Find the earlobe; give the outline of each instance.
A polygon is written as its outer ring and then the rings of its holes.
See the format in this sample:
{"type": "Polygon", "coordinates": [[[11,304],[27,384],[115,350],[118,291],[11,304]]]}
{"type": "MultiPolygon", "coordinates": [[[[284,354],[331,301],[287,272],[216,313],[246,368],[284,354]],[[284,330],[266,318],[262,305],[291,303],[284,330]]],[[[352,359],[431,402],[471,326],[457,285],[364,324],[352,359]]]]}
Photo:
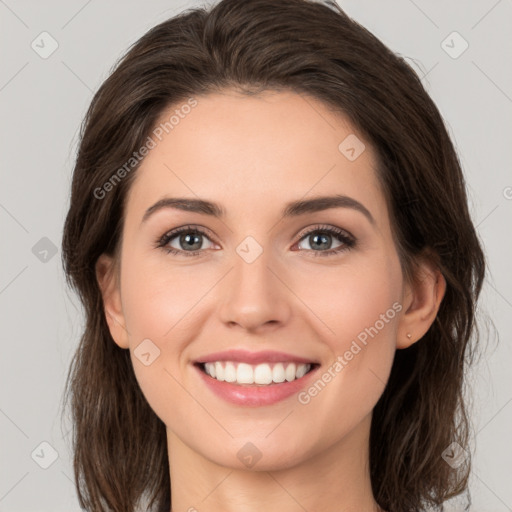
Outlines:
{"type": "Polygon", "coordinates": [[[121,300],[117,273],[114,258],[103,253],[97,260],[95,268],[97,281],[102,295],[105,317],[112,337],[118,346],[125,349],[129,347],[128,333],[126,329],[121,300]]]}
{"type": "Polygon", "coordinates": [[[406,285],[404,311],[403,315],[400,322],[397,334],[397,349],[407,348],[422,338],[430,328],[436,317],[446,290],[446,281],[440,270],[431,263],[425,262],[420,264],[415,277],[412,283],[406,285]]]}

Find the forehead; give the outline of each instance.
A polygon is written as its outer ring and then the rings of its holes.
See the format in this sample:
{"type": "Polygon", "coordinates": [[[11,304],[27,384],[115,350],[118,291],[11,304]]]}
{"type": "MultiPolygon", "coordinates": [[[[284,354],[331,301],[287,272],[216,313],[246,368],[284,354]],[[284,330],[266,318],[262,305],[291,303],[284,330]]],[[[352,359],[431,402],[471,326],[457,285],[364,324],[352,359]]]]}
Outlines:
{"type": "Polygon", "coordinates": [[[276,211],[286,202],[310,196],[338,193],[348,195],[366,204],[378,219],[386,214],[385,201],[377,177],[375,153],[373,149],[342,114],[333,112],[323,103],[311,97],[290,92],[267,91],[254,96],[247,96],[231,91],[195,97],[196,105],[192,108],[181,109],[181,105],[177,104],[163,112],[155,131],[151,136],[155,144],[138,169],[128,197],[128,214],[136,212],[139,217],[154,202],[168,195],[205,198],[227,205],[236,213],[243,213],[249,205],[253,213],[255,204],[268,211],[276,204],[276,211]]]}

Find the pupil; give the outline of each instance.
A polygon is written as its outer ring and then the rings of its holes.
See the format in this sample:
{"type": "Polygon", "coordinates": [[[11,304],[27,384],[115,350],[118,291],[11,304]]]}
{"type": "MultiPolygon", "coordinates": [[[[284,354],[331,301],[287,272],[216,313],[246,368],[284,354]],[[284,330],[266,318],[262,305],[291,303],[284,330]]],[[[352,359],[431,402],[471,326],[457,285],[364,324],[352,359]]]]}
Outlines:
{"type": "Polygon", "coordinates": [[[187,247],[193,250],[196,250],[201,248],[201,246],[200,235],[196,234],[190,235],[191,234],[181,235],[181,240],[182,246],[187,247]]]}
{"type": "Polygon", "coordinates": [[[315,245],[317,245],[317,248],[329,248],[330,245],[329,240],[329,236],[331,235],[319,234],[315,234],[317,235],[313,235],[309,238],[315,241],[310,245],[314,248],[315,245]]]}

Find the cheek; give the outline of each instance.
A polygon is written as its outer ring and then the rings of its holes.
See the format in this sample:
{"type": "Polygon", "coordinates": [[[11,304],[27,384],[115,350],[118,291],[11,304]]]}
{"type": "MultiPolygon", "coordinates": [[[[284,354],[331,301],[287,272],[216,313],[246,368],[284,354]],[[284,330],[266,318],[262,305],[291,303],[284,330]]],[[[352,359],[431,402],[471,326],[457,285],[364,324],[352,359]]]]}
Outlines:
{"type": "Polygon", "coordinates": [[[171,267],[159,260],[155,261],[146,256],[133,254],[125,258],[122,279],[122,290],[123,310],[133,344],[140,337],[155,339],[155,342],[163,341],[166,336],[176,339],[175,332],[180,330],[182,321],[187,320],[201,296],[205,294],[211,286],[207,280],[198,278],[196,269],[192,266],[171,267]]]}
{"type": "Polygon", "coordinates": [[[330,357],[314,383],[299,399],[309,412],[309,417],[319,421],[331,422],[335,416],[337,426],[334,431],[350,429],[353,424],[371,411],[382,394],[391,369],[396,348],[396,337],[398,322],[402,310],[401,297],[402,275],[398,259],[393,253],[366,262],[357,267],[337,268],[328,273],[320,272],[314,278],[310,276],[302,289],[307,304],[322,321],[315,321],[323,335],[320,339],[328,346],[330,357]]]}
{"type": "Polygon", "coordinates": [[[374,348],[376,351],[379,345],[387,344],[394,341],[397,313],[401,308],[396,299],[400,296],[394,289],[393,283],[389,282],[389,277],[384,275],[374,275],[370,272],[367,272],[358,279],[356,275],[350,282],[345,281],[345,287],[335,299],[338,305],[337,311],[332,312],[335,316],[333,321],[335,327],[338,353],[349,350],[354,341],[367,349],[374,348]]]}
{"type": "Polygon", "coordinates": [[[134,372],[142,392],[156,415],[164,422],[168,421],[169,411],[178,408],[182,411],[186,411],[189,398],[180,385],[184,363],[183,352],[189,340],[197,336],[197,324],[194,320],[194,306],[208,289],[194,278],[192,266],[171,270],[161,265],[152,264],[149,258],[132,254],[125,257],[123,261],[121,288],[124,318],[129,335],[131,356],[134,372]]]}
{"type": "Polygon", "coordinates": [[[328,343],[333,353],[340,354],[349,349],[353,340],[358,339],[363,344],[372,340],[393,341],[399,312],[401,308],[399,301],[401,297],[402,276],[398,259],[394,254],[384,254],[381,256],[362,259],[353,265],[341,265],[337,267],[319,268],[311,272],[299,271],[294,272],[294,288],[307,306],[310,313],[311,322],[319,326],[318,331],[328,343]]]}

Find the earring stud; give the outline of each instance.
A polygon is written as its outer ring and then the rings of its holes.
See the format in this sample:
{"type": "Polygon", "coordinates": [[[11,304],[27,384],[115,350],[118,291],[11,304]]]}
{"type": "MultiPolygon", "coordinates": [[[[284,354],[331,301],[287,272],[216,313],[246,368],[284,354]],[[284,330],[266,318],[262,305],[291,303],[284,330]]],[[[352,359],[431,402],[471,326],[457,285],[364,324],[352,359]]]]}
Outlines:
{"type": "Polygon", "coordinates": [[[410,339],[412,338],[412,335],[409,333],[407,333],[407,338],[410,339]]]}

